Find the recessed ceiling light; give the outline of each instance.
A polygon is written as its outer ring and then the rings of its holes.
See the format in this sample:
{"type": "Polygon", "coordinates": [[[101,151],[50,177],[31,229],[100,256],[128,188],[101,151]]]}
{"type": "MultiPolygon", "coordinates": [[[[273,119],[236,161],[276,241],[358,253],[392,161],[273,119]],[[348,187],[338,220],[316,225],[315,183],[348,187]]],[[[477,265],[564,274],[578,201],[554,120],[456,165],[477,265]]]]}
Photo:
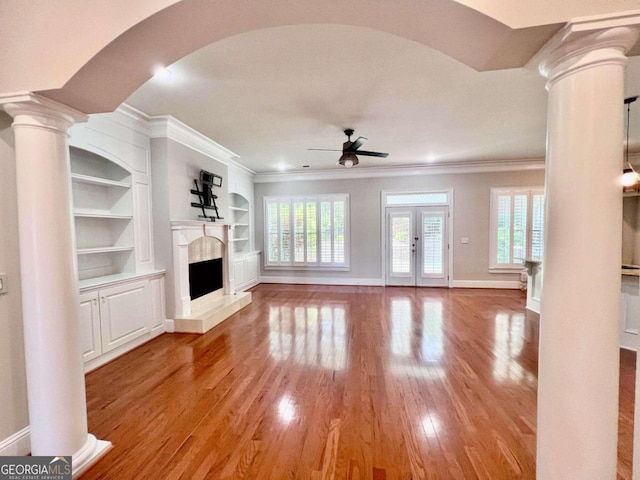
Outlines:
{"type": "Polygon", "coordinates": [[[172,72],[166,67],[160,66],[154,69],[154,78],[159,79],[167,79],[172,76],[172,72]]]}
{"type": "Polygon", "coordinates": [[[281,162],[276,165],[276,166],[279,171],[285,171],[289,169],[289,167],[286,163],[282,162],[281,162]]]}

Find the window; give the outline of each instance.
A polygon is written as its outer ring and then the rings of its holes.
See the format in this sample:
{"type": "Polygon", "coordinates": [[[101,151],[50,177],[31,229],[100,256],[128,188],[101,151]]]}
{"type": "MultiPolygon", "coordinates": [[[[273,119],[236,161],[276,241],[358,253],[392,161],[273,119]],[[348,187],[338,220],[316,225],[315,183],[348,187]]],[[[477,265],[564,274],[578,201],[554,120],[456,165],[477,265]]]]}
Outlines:
{"type": "Polygon", "coordinates": [[[541,261],[543,249],[544,205],[544,194],[542,188],[491,189],[490,270],[496,271],[522,268],[522,261],[526,258],[541,261]]]}
{"type": "Polygon", "coordinates": [[[319,268],[346,269],[349,265],[349,245],[348,241],[349,221],[349,197],[345,194],[338,195],[325,195],[314,197],[265,197],[265,267],[301,268],[319,268]]]}

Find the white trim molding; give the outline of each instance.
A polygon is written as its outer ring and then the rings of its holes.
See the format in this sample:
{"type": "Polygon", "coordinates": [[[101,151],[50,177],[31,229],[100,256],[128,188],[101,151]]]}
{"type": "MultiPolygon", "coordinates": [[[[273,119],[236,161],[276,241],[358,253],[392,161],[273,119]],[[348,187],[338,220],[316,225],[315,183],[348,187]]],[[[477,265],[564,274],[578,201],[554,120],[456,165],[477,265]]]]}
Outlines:
{"type": "Polygon", "coordinates": [[[452,288],[472,288],[495,289],[516,289],[520,290],[521,286],[521,282],[519,280],[509,281],[496,281],[474,280],[453,280],[451,283],[452,288]]]}
{"type": "Polygon", "coordinates": [[[239,156],[191,127],[178,120],[170,115],[149,116],[149,134],[150,138],[168,138],[214,159],[226,165],[234,167],[251,175],[255,175],[255,172],[236,161],[239,156]]]}
{"type": "Polygon", "coordinates": [[[30,453],[31,448],[30,445],[30,427],[28,426],[8,437],[0,442],[0,456],[24,456],[30,453]]]}
{"type": "Polygon", "coordinates": [[[383,278],[351,278],[329,277],[313,277],[291,276],[261,276],[259,282],[260,283],[287,284],[323,285],[336,285],[359,286],[384,286],[383,278]]]}
{"type": "MultiPolygon", "coordinates": [[[[385,286],[383,278],[350,278],[328,277],[309,277],[287,276],[260,276],[259,284],[292,284],[315,285],[334,285],[357,286],[385,286]]],[[[451,280],[451,288],[472,288],[495,289],[515,289],[520,290],[521,286],[521,281],[497,281],[475,280],[451,280]]],[[[428,287],[418,287],[421,288],[430,288],[428,287]]]]}
{"type": "Polygon", "coordinates": [[[175,323],[173,319],[165,319],[165,332],[170,333],[174,333],[175,331],[175,323]]]}
{"type": "Polygon", "coordinates": [[[544,170],[545,164],[544,157],[534,159],[514,159],[502,161],[480,162],[455,162],[424,165],[389,167],[375,167],[346,169],[340,168],[302,172],[274,173],[254,173],[254,183],[275,183],[280,182],[367,178],[391,177],[425,175],[433,175],[463,173],[483,173],[517,171],[544,170]]]}

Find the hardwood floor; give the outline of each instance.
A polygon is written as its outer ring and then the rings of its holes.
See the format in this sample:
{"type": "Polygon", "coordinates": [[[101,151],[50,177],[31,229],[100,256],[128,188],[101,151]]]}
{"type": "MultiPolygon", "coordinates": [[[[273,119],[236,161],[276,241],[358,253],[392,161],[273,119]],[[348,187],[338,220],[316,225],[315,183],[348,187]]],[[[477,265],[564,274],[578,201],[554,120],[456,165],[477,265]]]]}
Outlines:
{"type": "MultiPolygon", "coordinates": [[[[538,323],[536,317],[525,314],[523,293],[517,291],[445,289],[260,285],[253,290],[254,302],[206,335],[166,334],[86,376],[90,432],[114,443],[114,448],[82,478],[95,479],[350,479],[495,479],[535,478],[535,445],[538,323]]],[[[619,478],[630,479],[635,355],[624,351],[621,360],[619,478]]]]}

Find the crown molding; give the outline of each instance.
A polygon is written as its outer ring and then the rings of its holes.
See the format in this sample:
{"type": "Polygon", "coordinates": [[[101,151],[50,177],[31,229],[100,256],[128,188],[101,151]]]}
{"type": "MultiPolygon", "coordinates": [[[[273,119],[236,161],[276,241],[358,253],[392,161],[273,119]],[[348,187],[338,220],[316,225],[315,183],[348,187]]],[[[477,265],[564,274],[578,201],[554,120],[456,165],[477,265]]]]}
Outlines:
{"type": "Polygon", "coordinates": [[[235,168],[251,175],[255,175],[254,171],[242,165],[236,161],[239,156],[201,133],[170,115],[149,116],[149,134],[150,138],[168,138],[201,153],[214,159],[224,164],[235,168]]]}
{"type": "Polygon", "coordinates": [[[348,169],[342,168],[338,169],[283,173],[255,173],[254,178],[254,183],[265,183],[347,179],[393,177],[424,175],[458,174],[518,171],[543,170],[545,166],[544,159],[533,159],[481,162],[464,162],[411,166],[354,168],[348,169]]]}
{"type": "Polygon", "coordinates": [[[103,114],[97,114],[100,115],[107,115],[110,120],[130,128],[138,133],[148,136],[150,135],[150,116],[143,112],[123,102],[113,113],[103,114]]]}

